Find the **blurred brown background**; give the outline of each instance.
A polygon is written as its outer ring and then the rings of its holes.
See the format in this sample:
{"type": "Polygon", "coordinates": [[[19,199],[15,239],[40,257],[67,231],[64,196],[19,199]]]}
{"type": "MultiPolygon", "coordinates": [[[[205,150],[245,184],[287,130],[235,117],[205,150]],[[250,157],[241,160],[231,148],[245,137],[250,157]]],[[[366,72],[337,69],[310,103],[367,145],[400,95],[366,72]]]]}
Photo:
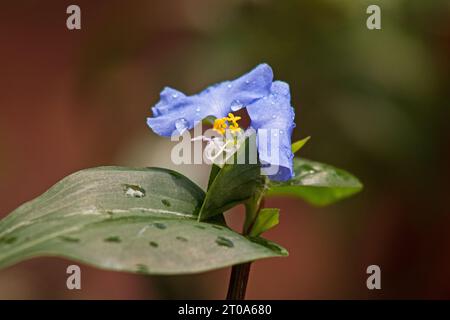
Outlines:
{"type": "MultiPolygon", "coordinates": [[[[359,177],[366,185],[362,194],[327,208],[314,208],[295,199],[270,199],[268,205],[282,208],[280,226],[266,235],[290,250],[290,257],[256,262],[253,266],[247,297],[255,299],[354,298],[450,298],[450,218],[449,214],[450,112],[450,4],[447,0],[275,1],[239,0],[229,1],[105,1],[40,1],[27,0],[18,2],[2,2],[0,15],[0,217],[4,216],[22,203],[40,194],[66,175],[83,168],[101,165],[158,166],[170,167],[169,142],[154,135],[144,121],[163,86],[169,85],[191,94],[214,82],[233,78],[264,61],[272,65],[276,78],[290,82],[296,114],[295,139],[311,135],[313,140],[301,151],[303,156],[345,168],[359,177]],[[66,27],[66,7],[71,4],[80,5],[82,14],[82,30],[69,32],[66,27]],[[379,4],[382,11],[382,30],[371,31],[366,28],[366,9],[369,4],[379,4]],[[382,271],[382,290],[369,291],[366,287],[366,266],[378,264],[382,271]]],[[[0,298],[86,299],[224,298],[228,282],[228,269],[194,276],[152,277],[104,271],[82,266],[82,291],[75,292],[65,289],[66,267],[72,262],[54,258],[39,258],[0,271],[0,298]]],[[[179,169],[204,186],[208,168],[193,166],[179,169]]],[[[227,215],[232,225],[237,227],[244,213],[240,208],[227,215]]]]}

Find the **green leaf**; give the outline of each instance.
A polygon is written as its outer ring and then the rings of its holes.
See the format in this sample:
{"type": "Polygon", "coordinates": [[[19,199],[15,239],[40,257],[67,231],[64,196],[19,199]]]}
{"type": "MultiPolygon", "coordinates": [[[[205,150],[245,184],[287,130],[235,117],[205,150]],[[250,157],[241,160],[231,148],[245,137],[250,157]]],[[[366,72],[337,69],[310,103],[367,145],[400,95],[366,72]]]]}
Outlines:
{"type": "MultiPolygon", "coordinates": [[[[218,215],[235,206],[248,200],[260,190],[263,188],[265,182],[264,178],[261,174],[259,163],[251,164],[247,163],[243,164],[227,163],[217,172],[217,168],[213,167],[205,200],[199,214],[199,220],[202,221],[218,215]]],[[[248,155],[250,143],[256,143],[255,140],[248,138],[234,156],[237,160],[244,155],[248,155]]]]}
{"type": "Polygon", "coordinates": [[[293,154],[294,152],[294,154],[300,150],[310,139],[311,137],[309,136],[301,140],[297,141],[293,143],[292,142],[291,148],[293,154]]]}
{"type": "Polygon", "coordinates": [[[330,204],[342,199],[350,196],[362,190],[363,186],[358,179],[346,171],[321,163],[301,158],[294,158],[294,168],[295,176],[291,180],[284,182],[279,182],[271,181],[269,187],[268,196],[281,195],[289,195],[301,198],[306,201],[314,205],[322,206],[330,204]]]}
{"type": "Polygon", "coordinates": [[[212,164],[210,174],[208,183],[208,187],[207,188],[209,189],[212,183],[221,169],[218,165],[214,164],[212,164]]]}
{"type": "Polygon", "coordinates": [[[277,245],[260,238],[246,238],[226,227],[217,223],[197,221],[198,213],[204,198],[204,192],[186,177],[172,171],[155,168],[135,169],[116,167],[102,167],[80,171],[65,178],[42,195],[18,208],[0,222],[0,268],[37,256],[58,256],[72,259],[105,269],[152,274],[185,274],[206,271],[263,258],[287,255],[286,250],[277,245]]]}
{"type": "Polygon", "coordinates": [[[259,211],[255,221],[250,231],[249,236],[259,236],[264,232],[278,225],[279,221],[279,208],[264,208],[259,211]]]}

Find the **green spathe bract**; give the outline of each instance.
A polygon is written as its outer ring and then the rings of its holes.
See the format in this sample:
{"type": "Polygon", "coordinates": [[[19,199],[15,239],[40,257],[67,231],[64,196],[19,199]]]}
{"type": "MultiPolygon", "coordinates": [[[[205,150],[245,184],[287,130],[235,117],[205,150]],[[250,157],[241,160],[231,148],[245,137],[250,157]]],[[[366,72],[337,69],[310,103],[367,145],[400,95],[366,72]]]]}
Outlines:
{"type": "Polygon", "coordinates": [[[221,168],[214,165],[212,169],[207,193],[199,214],[199,220],[204,220],[222,213],[231,208],[237,205],[248,201],[257,193],[264,188],[265,180],[261,173],[260,163],[235,164],[240,159],[249,162],[245,159],[250,159],[250,144],[257,141],[251,137],[246,138],[240,147],[230,159],[230,163],[227,163],[221,168]]]}

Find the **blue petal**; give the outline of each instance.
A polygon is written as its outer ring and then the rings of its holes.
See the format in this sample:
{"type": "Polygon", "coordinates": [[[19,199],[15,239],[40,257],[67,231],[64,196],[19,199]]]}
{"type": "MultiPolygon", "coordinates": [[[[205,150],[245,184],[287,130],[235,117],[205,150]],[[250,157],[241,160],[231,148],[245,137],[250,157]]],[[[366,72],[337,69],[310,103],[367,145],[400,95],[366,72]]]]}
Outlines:
{"type": "Polygon", "coordinates": [[[263,170],[270,171],[269,178],[273,180],[284,181],[291,179],[293,176],[293,154],[291,150],[291,137],[292,131],[295,126],[294,120],[295,114],[290,101],[290,91],[287,83],[280,81],[276,81],[272,83],[271,92],[268,96],[258,100],[247,107],[247,111],[251,120],[251,126],[257,131],[258,151],[260,160],[263,166],[263,170]]]}
{"type": "Polygon", "coordinates": [[[265,64],[260,64],[250,72],[232,81],[227,81],[214,85],[195,95],[188,96],[174,89],[167,87],[160,93],[160,100],[152,109],[153,113],[153,117],[146,120],[148,125],[156,134],[164,136],[169,136],[192,128],[203,119],[209,116],[213,116],[217,118],[225,117],[230,112],[240,109],[269,94],[271,89],[273,77],[273,72],[269,65],[265,64]]]}
{"type": "Polygon", "coordinates": [[[153,107],[152,108],[153,115],[156,117],[168,112],[168,109],[171,104],[177,102],[178,97],[179,98],[184,98],[185,96],[183,93],[169,87],[166,87],[161,91],[160,96],[160,101],[153,107]]]}

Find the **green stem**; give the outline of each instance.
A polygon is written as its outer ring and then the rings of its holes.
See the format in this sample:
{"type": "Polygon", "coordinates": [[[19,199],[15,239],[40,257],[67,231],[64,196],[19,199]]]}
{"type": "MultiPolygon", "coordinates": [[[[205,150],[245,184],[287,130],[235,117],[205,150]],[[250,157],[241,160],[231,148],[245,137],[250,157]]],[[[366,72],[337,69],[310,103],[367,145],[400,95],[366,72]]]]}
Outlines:
{"type": "MultiPolygon", "coordinates": [[[[249,277],[250,274],[251,262],[232,266],[227,296],[227,300],[241,300],[245,299],[246,290],[249,277]]],[[[256,219],[257,215],[259,211],[264,205],[264,201],[262,189],[260,193],[259,191],[246,205],[246,219],[244,224],[243,233],[244,236],[249,234],[251,230],[256,219]]]]}
{"type": "Polygon", "coordinates": [[[250,272],[251,262],[246,263],[233,266],[232,268],[229,285],[227,296],[227,300],[241,300],[245,299],[246,290],[249,276],[250,272]]]}

